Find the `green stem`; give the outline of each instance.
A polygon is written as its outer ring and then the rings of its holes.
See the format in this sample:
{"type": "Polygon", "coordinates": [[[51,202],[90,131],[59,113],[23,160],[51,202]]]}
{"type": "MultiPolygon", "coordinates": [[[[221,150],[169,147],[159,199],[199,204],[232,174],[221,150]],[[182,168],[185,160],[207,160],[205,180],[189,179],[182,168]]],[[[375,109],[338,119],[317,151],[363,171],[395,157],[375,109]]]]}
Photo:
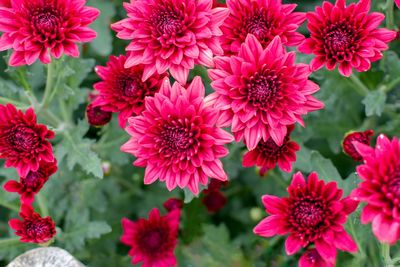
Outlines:
{"type": "Polygon", "coordinates": [[[395,88],[400,82],[400,77],[397,78],[392,81],[386,86],[383,89],[384,92],[388,92],[395,88]]]}
{"type": "Polygon", "coordinates": [[[39,193],[36,196],[40,211],[41,211],[41,216],[44,217],[49,216],[49,211],[47,205],[46,200],[43,195],[39,193]]]}
{"type": "Polygon", "coordinates": [[[12,104],[19,107],[25,107],[29,105],[9,98],[4,97],[0,97],[0,104],[12,104]]]}
{"type": "Polygon", "coordinates": [[[20,242],[20,238],[18,237],[12,237],[8,238],[4,238],[0,239],[0,247],[9,247],[13,245],[21,243],[20,242]]]}
{"type": "Polygon", "coordinates": [[[386,12],[386,25],[388,29],[393,29],[394,27],[394,1],[392,0],[387,0],[386,3],[386,8],[385,6],[386,12]]]}
{"type": "Polygon", "coordinates": [[[56,61],[53,59],[47,66],[47,75],[45,91],[43,97],[40,107],[40,111],[41,110],[45,108],[50,104],[51,100],[52,91],[54,90],[55,75],[56,65],[56,61]]]}
{"type": "Polygon", "coordinates": [[[354,87],[354,88],[357,92],[358,93],[362,96],[366,96],[369,92],[369,90],[365,84],[354,74],[353,73],[350,77],[351,80],[355,86],[354,87]]]}
{"type": "Polygon", "coordinates": [[[393,260],[391,259],[390,252],[390,244],[384,243],[382,243],[381,246],[381,251],[384,262],[384,266],[387,267],[395,267],[393,260]]]}

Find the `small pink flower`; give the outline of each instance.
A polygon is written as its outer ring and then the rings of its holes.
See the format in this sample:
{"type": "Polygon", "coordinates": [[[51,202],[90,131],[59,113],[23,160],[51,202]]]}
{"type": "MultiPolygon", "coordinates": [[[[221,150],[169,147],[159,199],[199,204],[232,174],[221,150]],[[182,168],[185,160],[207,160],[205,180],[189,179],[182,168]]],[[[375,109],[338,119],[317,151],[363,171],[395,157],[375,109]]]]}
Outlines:
{"type": "Polygon", "coordinates": [[[368,203],[363,209],[361,215],[361,222],[365,224],[372,222],[372,230],[379,241],[393,244],[400,239],[400,209],[399,205],[400,201],[400,142],[396,137],[391,140],[381,133],[377,140],[376,148],[357,142],[353,142],[355,147],[364,160],[364,164],[357,166],[357,173],[362,181],[356,189],[351,193],[355,199],[368,203]]]}
{"type": "Polygon", "coordinates": [[[200,64],[209,67],[213,66],[213,56],[223,54],[218,37],[222,35],[220,27],[224,20],[229,14],[229,9],[220,7],[212,8],[213,0],[132,0],[124,5],[129,17],[111,25],[116,32],[118,38],[132,41],[126,48],[129,57],[125,63],[126,68],[140,64],[145,65],[142,78],[144,82],[157,71],[160,75],[169,70],[172,76],[183,85],[187,82],[189,70],[193,69],[195,64],[200,64]]]}
{"type": "Polygon", "coordinates": [[[21,202],[24,204],[31,205],[34,200],[35,195],[38,193],[49,178],[52,175],[57,171],[57,161],[49,163],[42,160],[39,164],[39,169],[36,171],[31,171],[24,177],[20,177],[20,181],[18,182],[14,180],[9,181],[4,184],[4,190],[11,192],[15,192],[21,195],[21,202]]]}
{"type": "Polygon", "coordinates": [[[305,13],[297,12],[293,12],[297,4],[282,4],[282,0],[228,0],[226,1],[230,14],[221,27],[223,34],[221,37],[221,44],[226,55],[237,54],[240,49],[241,45],[245,40],[248,33],[252,34],[257,38],[264,48],[272,41],[275,36],[280,36],[282,43],[288,46],[297,46],[303,41],[304,37],[302,34],[296,32],[297,28],[305,21],[305,13]]]}
{"type": "Polygon", "coordinates": [[[257,166],[261,168],[260,175],[262,175],[269,170],[275,168],[276,164],[281,169],[286,172],[292,172],[292,163],[296,161],[296,152],[300,150],[300,146],[295,142],[290,140],[290,134],[293,130],[294,126],[292,125],[288,127],[287,133],[281,146],[276,145],[276,143],[270,137],[266,142],[260,139],[260,141],[255,149],[247,152],[243,156],[243,166],[248,167],[257,166]]]}
{"type": "Polygon", "coordinates": [[[30,171],[35,172],[39,169],[39,161],[54,162],[55,158],[54,157],[51,143],[47,140],[54,138],[54,132],[48,129],[45,125],[37,124],[36,114],[32,108],[28,109],[25,114],[20,110],[17,110],[13,105],[9,104],[5,105],[0,105],[0,158],[5,159],[5,168],[14,167],[17,169],[19,176],[26,177],[30,171]]]}
{"type": "Polygon", "coordinates": [[[85,6],[85,0],[71,0],[67,1],[47,0],[13,0],[10,7],[2,7],[0,4],[0,32],[3,32],[0,38],[0,51],[13,49],[9,62],[10,66],[31,65],[39,58],[44,65],[51,61],[50,55],[55,58],[59,58],[64,54],[74,57],[79,57],[79,50],[76,43],[92,41],[96,36],[96,32],[89,28],[87,26],[95,20],[99,14],[99,10],[94,8],[85,6]]]}
{"type": "Polygon", "coordinates": [[[363,160],[362,156],[358,153],[353,143],[357,142],[365,144],[369,146],[371,141],[371,139],[374,134],[373,130],[367,130],[363,132],[351,132],[347,134],[346,135],[342,143],[342,145],[344,153],[351,157],[354,161],[363,161],[363,160]]]}
{"type": "Polygon", "coordinates": [[[19,215],[23,220],[13,219],[9,220],[10,227],[14,230],[16,235],[21,237],[20,241],[23,242],[41,243],[45,243],[49,241],[54,237],[56,233],[55,224],[51,218],[52,217],[48,217],[42,218],[39,213],[35,213],[32,207],[28,205],[22,204],[21,209],[19,215]]]}
{"type": "Polygon", "coordinates": [[[323,108],[323,104],[311,95],[319,90],[319,86],[307,78],[311,73],[307,64],[295,64],[295,52],[286,53],[283,47],[279,37],[275,37],[271,43],[264,49],[255,36],[249,34],[245,42],[241,47],[238,56],[226,57],[219,57],[215,58],[216,69],[209,70],[209,75],[212,80],[211,86],[217,91],[207,97],[218,111],[219,109],[221,114],[217,122],[217,126],[222,127],[231,126],[236,141],[244,140],[248,149],[253,151],[261,140],[268,141],[270,137],[278,146],[282,146],[287,132],[287,126],[297,123],[305,125],[301,117],[309,112],[323,108]]]}
{"type": "Polygon", "coordinates": [[[229,152],[223,145],[232,142],[233,138],[229,133],[215,126],[219,113],[204,99],[205,89],[200,77],[195,77],[191,84],[186,89],[177,82],[171,87],[169,79],[165,78],[160,90],[155,96],[146,98],[145,104],[146,108],[141,115],[129,118],[127,132],[131,135],[131,139],[121,147],[122,151],[132,154],[137,157],[133,165],[146,168],[144,178],[145,184],[150,184],[158,180],[165,182],[168,190],[173,190],[177,185],[181,188],[188,187],[196,196],[199,192],[199,184],[206,185],[209,177],[224,181],[228,179],[219,158],[225,157],[229,152]]]}
{"type": "Polygon", "coordinates": [[[371,6],[371,0],[361,0],[346,6],[346,0],[337,0],[335,6],[329,2],[324,1],[322,7],[316,7],[315,12],[310,12],[307,14],[308,28],[312,35],[302,43],[298,48],[300,52],[308,54],[314,54],[316,57],[312,60],[310,65],[313,71],[320,69],[325,65],[328,70],[333,70],[338,64],[340,74],[347,77],[351,75],[353,68],[360,72],[369,70],[372,63],[382,58],[382,51],[388,50],[388,43],[396,38],[396,32],[384,28],[378,29],[379,24],[384,20],[385,16],[381,13],[375,12],[368,14],[371,6]]]}
{"type": "Polygon", "coordinates": [[[341,199],[343,191],[337,188],[336,182],[325,183],[324,181],[318,179],[318,175],[314,172],[310,174],[306,183],[302,174],[298,172],[293,177],[291,184],[288,188],[289,197],[280,198],[272,195],[263,195],[262,201],[267,211],[270,215],[259,223],[254,229],[255,234],[265,237],[271,237],[277,235],[289,235],[285,243],[286,254],[291,255],[299,251],[302,247],[305,248],[310,244],[314,244],[319,255],[326,261],[331,262],[335,262],[337,249],[355,253],[357,250],[357,245],[346,231],[343,226],[347,219],[348,215],[357,208],[358,202],[354,201],[349,198],[341,199]]]}
{"type": "Polygon", "coordinates": [[[394,0],[395,3],[400,10],[400,0],[394,0]]]}
{"type": "Polygon", "coordinates": [[[143,261],[143,266],[152,267],[167,267],[176,266],[177,264],[174,252],[176,246],[178,234],[180,214],[179,210],[173,210],[164,216],[160,216],[159,210],[155,208],[150,212],[148,220],[142,218],[134,222],[126,218],[122,219],[123,234],[121,238],[122,243],[131,247],[131,248],[128,254],[132,257],[132,265],[143,261]]]}
{"type": "Polygon", "coordinates": [[[144,110],[145,106],[144,101],[146,96],[153,96],[160,88],[163,79],[167,74],[165,73],[161,74],[153,73],[144,83],[141,79],[144,69],[144,65],[137,65],[126,68],[124,66],[127,60],[126,55],[121,55],[119,56],[110,56],[109,60],[105,66],[97,66],[95,69],[97,74],[103,80],[93,85],[98,94],[92,105],[96,106],[100,106],[102,110],[110,112],[120,112],[118,117],[120,127],[125,128],[127,120],[130,116],[137,116],[144,110]]]}
{"type": "Polygon", "coordinates": [[[299,267],[334,267],[335,265],[335,261],[327,261],[321,257],[321,256],[316,249],[310,249],[305,252],[304,252],[299,261],[299,267]]]}
{"type": "Polygon", "coordinates": [[[163,203],[164,208],[169,212],[175,210],[181,210],[183,208],[184,204],[182,200],[180,199],[175,198],[171,198],[169,199],[163,203]]]}
{"type": "Polygon", "coordinates": [[[94,106],[91,102],[86,108],[86,117],[90,125],[98,127],[103,126],[110,122],[112,118],[112,114],[111,112],[102,110],[101,106],[94,106]]]}

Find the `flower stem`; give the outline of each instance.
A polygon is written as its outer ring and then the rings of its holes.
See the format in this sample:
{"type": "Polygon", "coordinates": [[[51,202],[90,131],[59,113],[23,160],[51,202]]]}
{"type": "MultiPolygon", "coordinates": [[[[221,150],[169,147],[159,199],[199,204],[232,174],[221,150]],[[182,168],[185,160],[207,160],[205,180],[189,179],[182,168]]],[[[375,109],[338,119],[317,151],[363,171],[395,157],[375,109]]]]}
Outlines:
{"type": "Polygon", "coordinates": [[[19,107],[26,107],[29,105],[9,98],[4,97],[0,97],[0,104],[12,104],[19,107]]]}
{"type": "Polygon", "coordinates": [[[350,77],[351,80],[355,86],[354,87],[354,88],[357,92],[358,93],[362,96],[366,96],[369,92],[369,90],[365,84],[354,74],[353,73],[350,77]]]}
{"type": "Polygon", "coordinates": [[[394,27],[394,1],[392,0],[387,0],[386,3],[385,9],[386,11],[386,27],[389,29],[393,29],[394,27]]]}
{"type": "Polygon", "coordinates": [[[381,246],[381,251],[384,262],[384,266],[387,267],[395,267],[393,260],[391,259],[390,252],[390,244],[384,243],[382,243],[381,246]]]}
{"type": "Polygon", "coordinates": [[[40,110],[44,109],[42,108],[47,108],[51,101],[51,98],[52,92],[54,88],[55,78],[56,62],[53,58],[52,60],[47,66],[47,77],[45,90],[42,101],[40,106],[40,110]]]}
{"type": "Polygon", "coordinates": [[[46,200],[42,194],[37,194],[36,196],[38,203],[41,215],[43,217],[49,216],[49,211],[47,205],[46,200]]]}

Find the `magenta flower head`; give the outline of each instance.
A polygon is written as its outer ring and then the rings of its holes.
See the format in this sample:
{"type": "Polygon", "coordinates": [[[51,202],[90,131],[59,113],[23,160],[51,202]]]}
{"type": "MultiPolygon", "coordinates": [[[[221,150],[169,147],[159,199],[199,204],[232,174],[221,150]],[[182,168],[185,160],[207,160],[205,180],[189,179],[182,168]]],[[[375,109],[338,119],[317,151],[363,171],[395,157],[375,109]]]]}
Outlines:
{"type": "Polygon", "coordinates": [[[191,84],[186,89],[177,82],[171,87],[169,79],[165,78],[159,92],[153,97],[146,98],[145,104],[146,108],[141,115],[129,118],[129,125],[126,129],[131,136],[130,140],[122,146],[121,150],[134,155],[138,159],[134,162],[134,166],[146,167],[144,179],[144,184],[150,184],[158,180],[165,182],[169,191],[178,186],[182,189],[186,187],[195,194],[199,194],[199,184],[207,185],[209,177],[223,181],[228,180],[220,159],[229,153],[224,145],[233,141],[233,137],[227,132],[215,126],[219,113],[204,99],[205,89],[200,77],[195,77],[191,84]]]}
{"type": "Polygon", "coordinates": [[[40,191],[43,186],[48,180],[50,176],[54,174],[57,170],[57,161],[49,163],[42,160],[39,164],[39,169],[36,171],[31,171],[24,177],[20,177],[20,181],[18,182],[14,180],[9,181],[4,184],[4,189],[9,192],[15,192],[21,195],[21,202],[24,204],[30,205],[33,203],[35,195],[40,191]]]}
{"type": "Polygon", "coordinates": [[[132,221],[126,218],[122,219],[123,234],[121,238],[122,243],[131,247],[131,248],[128,254],[132,257],[132,265],[143,261],[143,266],[152,267],[169,267],[176,266],[177,262],[174,252],[177,243],[180,214],[180,210],[176,209],[171,211],[165,216],[160,216],[159,209],[155,208],[150,212],[148,220],[141,218],[136,221],[132,221]]]}
{"type": "Polygon", "coordinates": [[[15,167],[20,177],[26,177],[30,171],[35,172],[39,169],[39,161],[54,162],[55,158],[54,157],[51,143],[47,140],[54,138],[54,132],[48,129],[45,125],[37,124],[36,114],[32,108],[28,109],[25,114],[20,110],[17,110],[13,105],[9,104],[5,105],[0,105],[0,158],[5,159],[5,167],[15,167]]]}
{"type": "Polygon", "coordinates": [[[295,52],[286,53],[279,37],[275,37],[265,49],[254,35],[249,34],[240,49],[238,56],[226,57],[219,57],[215,58],[216,69],[209,70],[209,75],[212,80],[211,86],[216,90],[209,97],[215,108],[222,111],[216,125],[222,127],[230,126],[237,142],[244,139],[246,145],[249,150],[254,150],[261,140],[268,141],[270,137],[278,146],[282,146],[287,132],[287,127],[297,122],[304,126],[302,115],[323,108],[323,104],[311,95],[319,90],[319,86],[307,78],[311,73],[307,64],[295,64],[295,52]]]}
{"type": "Polygon", "coordinates": [[[21,204],[21,210],[19,215],[22,219],[22,221],[18,219],[13,219],[9,220],[10,227],[14,230],[16,235],[21,237],[20,240],[22,242],[28,242],[41,244],[50,241],[54,237],[56,233],[55,224],[50,217],[41,218],[40,214],[34,212],[33,208],[29,205],[21,204]]]}
{"type": "Polygon", "coordinates": [[[355,147],[364,160],[364,164],[357,166],[357,173],[362,181],[356,189],[351,193],[355,199],[368,203],[363,209],[361,215],[361,222],[365,224],[372,222],[372,231],[379,241],[392,244],[400,240],[400,180],[400,143],[397,137],[390,140],[382,134],[377,138],[377,143],[375,148],[366,145],[355,141],[355,147]]]}
{"type": "Polygon", "coordinates": [[[305,13],[297,12],[293,12],[297,5],[295,4],[282,4],[281,0],[228,0],[226,1],[230,14],[221,27],[223,34],[221,37],[221,44],[226,55],[237,54],[240,49],[241,45],[245,40],[248,33],[252,34],[257,38],[264,48],[272,41],[275,36],[280,36],[282,43],[287,46],[297,46],[303,41],[304,37],[302,34],[296,32],[297,28],[306,20],[305,13]]]}
{"type": "Polygon", "coordinates": [[[144,101],[145,97],[154,95],[160,88],[163,78],[166,77],[167,73],[160,74],[156,73],[147,78],[144,82],[141,80],[144,69],[144,65],[136,65],[128,68],[124,68],[127,58],[124,54],[119,56],[110,56],[109,60],[105,66],[98,66],[94,69],[98,75],[102,80],[93,85],[98,94],[97,98],[94,101],[93,105],[100,106],[102,110],[110,112],[119,112],[119,124],[121,128],[125,128],[129,116],[138,116],[145,108],[144,101]]]}
{"type": "Polygon", "coordinates": [[[169,70],[172,76],[182,84],[186,83],[189,71],[196,64],[213,67],[213,55],[222,55],[223,51],[220,45],[218,37],[222,35],[220,27],[229,13],[229,9],[220,7],[212,8],[213,0],[132,0],[124,5],[129,17],[111,25],[116,32],[118,38],[132,41],[126,48],[129,57],[125,63],[126,68],[140,64],[145,64],[142,80],[145,81],[156,72],[161,74],[169,70]]]}
{"type": "Polygon", "coordinates": [[[267,141],[261,140],[259,142],[255,149],[247,152],[243,156],[243,167],[249,167],[256,166],[261,168],[260,173],[264,174],[264,173],[278,165],[280,169],[286,172],[292,172],[292,165],[296,160],[296,152],[300,150],[300,146],[295,142],[290,140],[290,134],[294,128],[293,124],[292,126],[288,126],[287,133],[283,142],[281,146],[276,145],[276,144],[271,137],[267,141]]]}
{"type": "Polygon", "coordinates": [[[384,20],[385,16],[377,12],[369,13],[371,5],[371,0],[361,0],[346,6],[346,0],[337,0],[334,6],[331,2],[324,1],[322,7],[316,7],[315,12],[310,12],[307,14],[308,28],[312,35],[302,43],[298,48],[300,52],[308,54],[314,54],[315,58],[311,62],[311,67],[314,72],[326,65],[327,70],[333,70],[338,64],[340,74],[344,76],[350,76],[354,68],[360,72],[369,70],[372,63],[382,58],[382,51],[388,50],[388,43],[396,38],[396,32],[382,28],[378,29],[379,24],[384,20]]]}
{"type": "Polygon", "coordinates": [[[354,142],[357,142],[362,143],[369,146],[371,141],[372,136],[374,135],[374,131],[372,130],[367,130],[363,132],[351,132],[347,134],[346,135],[342,143],[343,151],[343,152],[349,156],[355,161],[363,161],[363,159],[354,146],[354,142]]]}
{"type": "Polygon", "coordinates": [[[322,258],[317,249],[313,248],[314,249],[310,249],[303,253],[303,254],[300,258],[299,263],[299,267],[334,267],[335,265],[335,261],[327,261],[323,258],[322,258]]]}
{"type": "Polygon", "coordinates": [[[311,173],[306,181],[302,174],[298,172],[293,177],[291,184],[287,189],[290,196],[282,198],[271,195],[263,195],[262,201],[269,216],[261,221],[254,229],[255,234],[265,237],[271,237],[277,235],[289,235],[285,243],[286,254],[291,255],[308,246],[314,244],[319,255],[326,261],[331,262],[335,262],[336,256],[336,249],[352,252],[357,252],[357,246],[350,236],[345,230],[343,225],[346,221],[349,214],[357,208],[358,202],[352,200],[348,197],[342,199],[342,190],[337,188],[336,182],[325,183],[324,181],[318,179],[317,173],[311,173]]]}
{"type": "Polygon", "coordinates": [[[111,121],[112,117],[112,113],[108,111],[104,111],[101,107],[102,106],[94,106],[91,102],[86,108],[86,117],[89,124],[96,127],[100,127],[105,125],[109,123],[111,121]]]}
{"type": "Polygon", "coordinates": [[[77,43],[88,42],[92,40],[96,37],[96,32],[89,28],[87,26],[95,20],[99,14],[98,10],[94,8],[85,6],[85,0],[66,0],[62,1],[52,0],[11,0],[11,7],[0,7],[0,32],[4,32],[0,38],[0,52],[9,49],[13,49],[9,62],[10,66],[31,65],[39,58],[42,63],[46,64],[51,61],[50,55],[55,58],[59,58],[64,54],[74,57],[79,57],[79,51],[77,43]]]}

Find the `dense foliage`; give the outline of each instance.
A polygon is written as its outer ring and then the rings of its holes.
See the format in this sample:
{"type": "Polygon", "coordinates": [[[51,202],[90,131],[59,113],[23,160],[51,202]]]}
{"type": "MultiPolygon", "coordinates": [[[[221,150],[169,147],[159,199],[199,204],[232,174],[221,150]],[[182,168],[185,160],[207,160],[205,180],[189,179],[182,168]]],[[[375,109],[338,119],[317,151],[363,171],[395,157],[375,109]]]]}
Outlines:
{"type": "MultiPolygon", "coordinates": [[[[139,121],[117,113],[127,109],[129,114],[139,115],[142,110],[131,108],[145,104],[135,102],[125,106],[111,107],[105,112],[113,112],[111,122],[108,113],[88,124],[86,106],[93,101],[93,85],[100,82],[98,66],[106,66],[110,56],[125,54],[125,49],[129,42],[118,38],[109,25],[127,17],[122,0],[88,0],[86,5],[100,9],[100,15],[89,27],[97,32],[97,38],[80,46],[80,57],[74,58],[65,55],[47,65],[37,60],[33,64],[14,67],[8,65],[12,50],[1,52],[0,69],[0,104],[11,104],[25,112],[31,105],[35,110],[39,124],[45,124],[56,135],[50,140],[59,169],[45,183],[33,200],[26,200],[42,217],[50,216],[55,223],[57,233],[51,245],[64,248],[86,265],[94,267],[130,266],[129,248],[120,241],[123,231],[120,220],[127,218],[132,221],[148,217],[153,208],[157,207],[164,216],[176,203],[162,206],[168,199],[175,198],[185,201],[180,216],[179,236],[175,252],[178,266],[281,266],[297,266],[301,253],[288,257],[285,252],[285,236],[264,238],[254,234],[253,229],[267,214],[261,201],[263,194],[285,197],[294,173],[301,171],[305,176],[314,171],[327,183],[333,181],[343,190],[344,199],[359,185],[360,178],[355,169],[362,163],[343,153],[342,142],[348,132],[372,129],[375,135],[366,137],[374,148],[378,134],[382,133],[391,138],[400,135],[400,47],[397,39],[392,41],[380,60],[372,62],[370,68],[364,72],[353,71],[352,77],[348,78],[349,70],[347,65],[338,70],[319,69],[300,81],[292,79],[292,84],[310,82],[320,89],[303,95],[309,99],[301,108],[310,113],[303,117],[305,127],[297,126],[289,130],[290,140],[285,138],[287,125],[301,121],[297,119],[283,126],[286,130],[270,140],[283,144],[293,140],[300,146],[291,145],[297,160],[289,167],[293,160],[282,162],[273,169],[255,167],[250,163],[247,168],[242,166],[243,155],[256,146],[262,135],[255,141],[242,136],[245,142],[236,142],[221,131],[229,131],[236,137],[241,133],[221,124],[225,128],[213,136],[218,143],[212,151],[221,153],[205,163],[208,178],[215,161],[221,161],[229,182],[206,187],[208,183],[183,188],[179,182],[173,185],[153,180],[144,184],[145,168],[133,166],[131,162],[144,157],[148,150],[136,150],[137,139],[131,147],[120,148],[134,135],[142,134],[138,128],[126,132],[120,125],[139,121]],[[224,145],[230,152],[226,156],[220,147],[224,145]],[[98,128],[91,125],[104,125],[98,128]]],[[[387,245],[382,245],[372,231],[371,224],[362,224],[360,218],[363,202],[347,219],[344,228],[357,244],[358,253],[338,252],[335,266],[384,266],[391,252],[391,264],[400,259],[400,248],[395,237],[389,253],[387,245]]],[[[9,219],[18,218],[21,203],[19,194],[0,190],[0,265],[5,265],[18,255],[38,245],[21,241],[8,224],[9,219]]],[[[395,24],[400,23],[400,12],[391,0],[385,1],[373,1],[371,10],[387,14],[380,27],[396,30],[395,24]]],[[[205,60],[199,60],[189,73],[188,84],[198,82],[195,76],[200,76],[205,88],[205,95],[216,94],[210,82],[217,80],[217,70],[208,75],[205,60]]],[[[20,180],[16,169],[0,167],[0,180],[2,187],[10,180],[20,180]]],[[[321,0],[284,1],[298,3],[297,11],[308,12],[323,4],[321,0]]],[[[288,51],[296,51],[296,62],[309,64],[315,55],[299,53],[295,47],[288,47],[288,51]]],[[[174,71],[170,77],[171,84],[176,80],[186,80],[180,69],[173,64],[174,71]]],[[[166,86],[160,84],[165,75],[160,74],[147,90],[154,86],[166,86]]],[[[307,20],[297,31],[308,37],[307,20]]],[[[178,85],[168,85],[169,90],[186,90],[178,85]]],[[[104,111],[92,111],[94,117],[104,111]]],[[[213,178],[224,180],[225,175],[221,175],[213,178]]],[[[201,112],[195,116],[210,116],[201,112]]],[[[238,52],[246,60],[247,54],[238,52]]],[[[187,99],[199,99],[191,95],[187,99]]],[[[215,126],[206,125],[208,130],[215,126]]]]}

